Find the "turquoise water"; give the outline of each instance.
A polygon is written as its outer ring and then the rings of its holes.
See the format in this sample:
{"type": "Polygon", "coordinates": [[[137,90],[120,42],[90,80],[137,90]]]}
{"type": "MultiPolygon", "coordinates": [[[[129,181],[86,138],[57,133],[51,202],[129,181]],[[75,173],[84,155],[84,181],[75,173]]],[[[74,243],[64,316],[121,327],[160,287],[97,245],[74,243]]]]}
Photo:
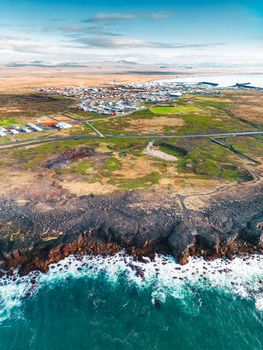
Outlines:
{"type": "Polygon", "coordinates": [[[261,279],[263,275],[263,258],[255,256],[245,261],[238,259],[232,262],[219,261],[210,263],[195,259],[186,267],[180,267],[171,259],[157,258],[155,262],[150,262],[145,265],[120,256],[113,259],[92,259],[88,257],[81,261],[72,257],[62,262],[60,266],[54,266],[50,273],[34,277],[34,284],[30,283],[32,276],[14,281],[7,280],[2,282],[0,286],[1,319],[0,328],[0,349],[32,349],[36,350],[59,349],[192,349],[204,350],[209,349],[251,349],[255,350],[263,348],[263,285],[261,279]],[[143,277],[136,266],[144,270],[143,277]],[[28,290],[32,295],[28,297],[28,290]]]}

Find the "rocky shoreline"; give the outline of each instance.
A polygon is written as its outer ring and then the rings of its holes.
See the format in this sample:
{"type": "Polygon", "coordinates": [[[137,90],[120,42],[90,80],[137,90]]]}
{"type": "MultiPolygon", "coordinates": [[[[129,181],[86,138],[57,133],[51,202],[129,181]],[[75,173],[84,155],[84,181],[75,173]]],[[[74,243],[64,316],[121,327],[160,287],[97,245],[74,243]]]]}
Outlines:
{"type": "Polygon", "coordinates": [[[203,209],[193,210],[184,206],[177,197],[165,198],[159,195],[157,197],[137,191],[107,196],[91,196],[73,197],[62,200],[53,199],[42,203],[36,201],[18,202],[13,199],[5,198],[0,198],[0,268],[2,272],[11,271],[18,268],[20,274],[24,275],[34,270],[47,272],[51,263],[55,263],[72,254],[113,255],[122,250],[142,260],[144,256],[154,258],[155,253],[169,254],[174,256],[180,264],[186,264],[190,256],[202,256],[208,259],[225,257],[229,259],[236,256],[263,252],[263,187],[259,184],[251,187],[249,191],[218,194],[209,199],[209,205],[203,209]]]}

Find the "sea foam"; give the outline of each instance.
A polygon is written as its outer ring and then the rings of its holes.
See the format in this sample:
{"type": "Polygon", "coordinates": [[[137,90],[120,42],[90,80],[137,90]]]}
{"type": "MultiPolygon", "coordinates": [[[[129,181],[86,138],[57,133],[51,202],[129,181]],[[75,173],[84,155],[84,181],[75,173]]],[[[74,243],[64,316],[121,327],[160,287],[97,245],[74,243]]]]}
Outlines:
{"type": "MultiPolygon", "coordinates": [[[[212,261],[207,261],[201,258],[191,258],[189,264],[182,266],[177,264],[173,258],[156,255],[154,262],[147,258],[142,262],[120,252],[113,257],[70,256],[57,264],[52,264],[48,273],[31,272],[28,276],[21,277],[15,272],[11,277],[4,276],[0,281],[0,322],[10,317],[22,317],[21,307],[25,298],[30,298],[41,288],[54,288],[57,283],[61,283],[70,278],[87,278],[96,279],[103,275],[107,282],[113,285],[117,285],[124,278],[139,289],[150,288],[151,300],[154,305],[164,303],[169,296],[178,300],[187,306],[195,294],[195,290],[207,290],[216,289],[242,298],[254,300],[256,309],[263,312],[263,255],[253,255],[232,260],[219,259],[212,261]]],[[[195,309],[198,313],[198,303],[202,304],[202,300],[196,300],[195,309]]]]}

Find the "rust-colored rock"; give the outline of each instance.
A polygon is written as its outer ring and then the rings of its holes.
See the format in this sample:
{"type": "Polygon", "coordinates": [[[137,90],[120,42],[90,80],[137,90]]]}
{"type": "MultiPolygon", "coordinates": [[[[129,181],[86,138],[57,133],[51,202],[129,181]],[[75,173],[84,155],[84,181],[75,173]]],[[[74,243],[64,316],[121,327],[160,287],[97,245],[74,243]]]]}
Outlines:
{"type": "Polygon", "coordinates": [[[155,207],[152,203],[145,211],[142,207],[131,205],[136,199],[136,192],[101,197],[89,196],[70,198],[61,202],[48,202],[49,211],[40,210],[38,201],[19,205],[13,200],[0,198],[0,268],[9,271],[18,268],[21,274],[26,274],[35,269],[47,272],[51,263],[56,263],[72,254],[82,255],[86,254],[107,256],[116,254],[122,250],[131,255],[141,260],[146,256],[154,259],[155,253],[168,254],[172,255],[182,264],[187,264],[190,256],[202,256],[207,259],[212,259],[225,257],[229,259],[246,254],[262,253],[263,247],[263,235],[261,223],[263,222],[263,191],[261,187],[242,199],[233,201],[228,198],[215,201],[207,208],[202,211],[184,209],[175,201],[167,199],[169,205],[155,207]],[[13,240],[13,232],[20,232],[13,240]]]}

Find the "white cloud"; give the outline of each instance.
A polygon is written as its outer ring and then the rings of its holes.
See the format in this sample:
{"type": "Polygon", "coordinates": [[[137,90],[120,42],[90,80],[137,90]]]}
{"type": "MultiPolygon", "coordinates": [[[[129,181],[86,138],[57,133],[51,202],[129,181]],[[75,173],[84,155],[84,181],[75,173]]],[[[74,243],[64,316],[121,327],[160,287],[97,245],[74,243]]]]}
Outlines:
{"type": "Polygon", "coordinates": [[[165,11],[158,11],[154,12],[140,12],[142,13],[137,12],[117,13],[99,13],[84,20],[83,22],[87,23],[94,22],[100,23],[109,22],[113,22],[132,21],[137,19],[146,18],[156,20],[160,20],[168,17],[171,16],[171,12],[165,11]]]}

